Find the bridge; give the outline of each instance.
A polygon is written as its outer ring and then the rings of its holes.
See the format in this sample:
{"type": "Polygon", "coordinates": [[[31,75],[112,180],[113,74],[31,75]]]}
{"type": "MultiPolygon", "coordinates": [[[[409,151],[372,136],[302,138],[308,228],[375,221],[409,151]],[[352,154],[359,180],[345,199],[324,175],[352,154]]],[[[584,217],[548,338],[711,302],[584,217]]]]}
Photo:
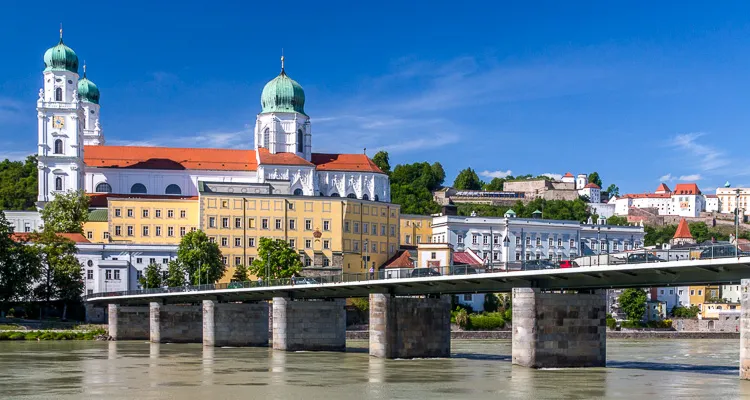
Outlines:
{"type": "Polygon", "coordinates": [[[291,351],[302,350],[344,351],[345,347],[345,298],[370,296],[370,355],[385,358],[444,357],[450,356],[450,294],[469,293],[512,292],[513,313],[512,358],[514,364],[535,368],[606,366],[606,294],[602,289],[617,288],[742,283],[741,357],[740,374],[742,379],[750,379],[750,339],[750,297],[750,256],[731,257],[656,262],[626,263],[616,262],[591,266],[535,270],[503,271],[387,279],[376,279],[368,274],[316,278],[295,283],[286,280],[180,287],[87,295],[86,301],[95,304],[109,304],[109,333],[115,340],[136,339],[157,342],[201,342],[207,346],[267,346],[269,341],[269,316],[272,312],[272,341],[274,349],[291,351]]]}

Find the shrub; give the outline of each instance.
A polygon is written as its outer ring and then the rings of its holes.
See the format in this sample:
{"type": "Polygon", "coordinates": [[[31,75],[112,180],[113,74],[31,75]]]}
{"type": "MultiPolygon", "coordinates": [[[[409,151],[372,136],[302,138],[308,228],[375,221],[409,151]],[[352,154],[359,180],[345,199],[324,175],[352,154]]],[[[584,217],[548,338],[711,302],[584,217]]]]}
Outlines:
{"type": "Polygon", "coordinates": [[[472,307],[468,305],[460,304],[456,304],[456,308],[455,306],[456,311],[464,310],[469,314],[475,313],[472,307]]]}
{"type": "Polygon", "coordinates": [[[470,325],[471,329],[478,330],[491,330],[500,329],[505,326],[505,321],[500,313],[484,313],[486,314],[472,315],[469,316],[470,325]]]}
{"type": "Polygon", "coordinates": [[[15,312],[14,308],[10,308],[8,311],[7,316],[9,318],[14,318],[15,316],[15,312]]]}
{"type": "Polygon", "coordinates": [[[471,325],[471,320],[470,320],[468,312],[466,311],[467,310],[462,308],[456,313],[455,320],[458,325],[463,329],[470,329],[471,325]]]}
{"type": "Polygon", "coordinates": [[[606,319],[606,324],[609,329],[614,330],[617,328],[617,321],[613,318],[611,316],[606,319]]]}
{"type": "Polygon", "coordinates": [[[505,310],[503,314],[503,318],[507,321],[512,321],[512,310],[513,309],[509,308],[505,310]]]}
{"type": "Polygon", "coordinates": [[[8,338],[10,340],[24,340],[25,338],[25,334],[21,332],[12,332],[8,338]]]}
{"type": "Polygon", "coordinates": [[[640,321],[636,321],[629,320],[621,322],[621,326],[624,328],[640,328],[644,327],[644,324],[640,321]]]}
{"type": "Polygon", "coordinates": [[[359,311],[364,313],[368,311],[369,309],[369,299],[365,298],[352,298],[351,300],[351,304],[359,311]]]}

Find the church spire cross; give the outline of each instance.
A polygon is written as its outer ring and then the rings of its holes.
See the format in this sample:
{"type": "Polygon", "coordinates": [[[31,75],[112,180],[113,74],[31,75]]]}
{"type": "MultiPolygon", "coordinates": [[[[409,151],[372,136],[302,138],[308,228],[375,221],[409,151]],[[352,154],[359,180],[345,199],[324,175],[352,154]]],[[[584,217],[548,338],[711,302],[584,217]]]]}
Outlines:
{"type": "Polygon", "coordinates": [[[285,60],[283,48],[282,48],[281,62],[281,68],[282,74],[284,71],[284,64],[285,60]]]}
{"type": "Polygon", "coordinates": [[[86,78],[86,72],[87,66],[86,67],[86,62],[84,59],[83,68],[83,77],[86,78]]]}
{"type": "Polygon", "coordinates": [[[60,27],[59,31],[60,37],[60,42],[64,41],[63,40],[63,25],[64,24],[60,23],[60,27]]]}

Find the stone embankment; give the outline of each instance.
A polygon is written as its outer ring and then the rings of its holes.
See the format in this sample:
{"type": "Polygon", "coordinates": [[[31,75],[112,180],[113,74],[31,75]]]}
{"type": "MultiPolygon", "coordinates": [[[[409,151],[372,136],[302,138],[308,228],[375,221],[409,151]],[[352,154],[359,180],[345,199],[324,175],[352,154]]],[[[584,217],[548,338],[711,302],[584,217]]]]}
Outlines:
{"type": "MultiPolygon", "coordinates": [[[[607,331],[607,339],[626,339],[631,340],[654,339],[732,339],[739,340],[739,333],[733,332],[698,332],[676,331],[649,331],[642,330],[638,331],[607,331]]],[[[451,340],[499,340],[504,339],[511,340],[512,331],[451,331],[451,340]]],[[[369,340],[369,331],[365,330],[358,330],[356,331],[347,331],[346,336],[347,340],[369,340]]]]}

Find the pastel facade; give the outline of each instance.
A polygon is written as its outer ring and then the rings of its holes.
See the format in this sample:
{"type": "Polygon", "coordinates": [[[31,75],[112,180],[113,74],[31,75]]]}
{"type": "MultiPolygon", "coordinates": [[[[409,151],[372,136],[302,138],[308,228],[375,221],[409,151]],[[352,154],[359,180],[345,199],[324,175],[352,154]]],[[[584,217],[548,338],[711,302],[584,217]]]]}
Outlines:
{"type": "Polygon", "coordinates": [[[400,241],[400,245],[415,246],[421,243],[428,243],[432,241],[432,217],[423,215],[402,214],[400,220],[400,233],[401,237],[400,241]]]}

